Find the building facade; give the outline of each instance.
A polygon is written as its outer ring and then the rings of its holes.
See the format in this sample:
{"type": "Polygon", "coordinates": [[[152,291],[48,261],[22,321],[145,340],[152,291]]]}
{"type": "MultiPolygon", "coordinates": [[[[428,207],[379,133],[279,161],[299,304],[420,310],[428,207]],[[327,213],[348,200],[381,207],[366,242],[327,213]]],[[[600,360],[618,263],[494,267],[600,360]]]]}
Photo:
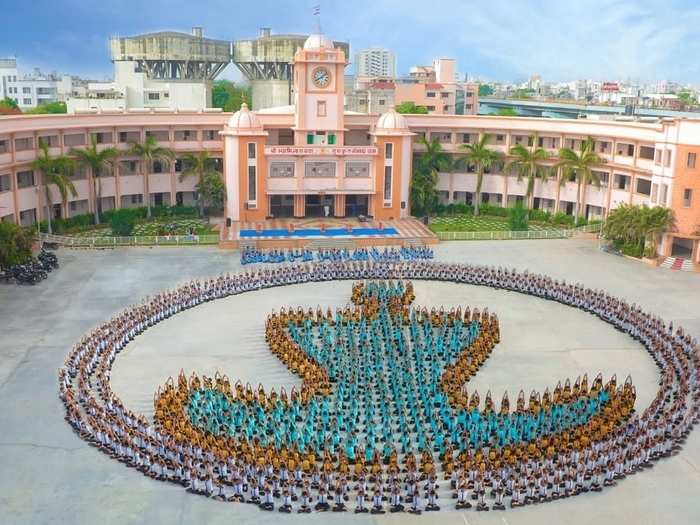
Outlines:
{"type": "Polygon", "coordinates": [[[31,109],[40,105],[67,100],[80,87],[74,84],[74,80],[70,75],[45,74],[36,68],[31,74],[21,75],[18,71],[15,58],[0,58],[0,99],[6,98],[13,99],[21,110],[31,109]]]}
{"type": "MultiPolygon", "coordinates": [[[[266,218],[369,215],[382,221],[410,216],[409,189],[414,160],[424,150],[417,137],[438,140],[448,154],[461,154],[463,145],[475,142],[486,132],[491,138],[488,146],[505,154],[516,144],[534,145],[532,137],[551,154],[553,165],[560,147],[577,149],[588,136],[594,139],[596,152],[606,161],[595,169],[602,184],[585,186],[578,200],[575,182],[560,183],[561,172],[535,185],[533,207],[574,215],[579,200],[583,216],[600,219],[621,203],[667,206],[675,211],[677,227],[663,236],[659,253],[689,257],[699,264],[700,188],[700,120],[666,119],[656,122],[551,119],[465,115],[400,115],[389,109],[379,116],[345,110],[343,73],[347,62],[344,52],[323,36],[314,34],[294,56],[295,104],[253,112],[245,107],[233,115],[200,111],[135,111],[66,115],[28,115],[0,117],[0,218],[29,226],[51,214],[58,218],[94,210],[91,173],[76,173],[74,183],[79,194],[63,206],[55,188],[51,188],[53,207],[48,209],[41,175],[30,168],[43,141],[52,155],[67,154],[72,147],[84,147],[94,137],[100,147],[115,147],[125,151],[112,173],[101,177],[101,208],[140,206],[148,199],[153,204],[195,203],[194,179],[179,180],[184,154],[207,150],[217,162],[226,183],[226,217],[232,221],[260,221],[266,218]],[[177,160],[169,165],[156,164],[148,175],[140,161],[125,154],[130,142],[144,140],[148,135],[175,151],[177,160]],[[150,195],[144,195],[144,177],[149,177],[150,195]]],[[[526,184],[496,167],[483,177],[482,200],[496,206],[510,206],[525,196],[526,184]]],[[[470,168],[460,172],[439,174],[438,189],[443,203],[474,203],[476,178],[470,168]]]]}
{"type": "Polygon", "coordinates": [[[396,77],[397,70],[396,67],[396,56],[390,50],[382,48],[370,48],[359,51],[355,56],[355,76],[360,77],[379,79],[392,79],[396,77]]]}

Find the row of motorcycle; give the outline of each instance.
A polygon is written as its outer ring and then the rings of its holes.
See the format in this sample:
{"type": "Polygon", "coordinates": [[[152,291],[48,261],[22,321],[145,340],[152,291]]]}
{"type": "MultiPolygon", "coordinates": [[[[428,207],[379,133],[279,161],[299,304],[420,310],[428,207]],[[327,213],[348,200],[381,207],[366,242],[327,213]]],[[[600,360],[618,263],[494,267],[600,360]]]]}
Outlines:
{"type": "Polygon", "coordinates": [[[23,264],[16,265],[4,270],[2,277],[7,283],[14,282],[22,284],[34,285],[47,278],[49,273],[60,266],[56,255],[43,248],[36,257],[23,264]]]}

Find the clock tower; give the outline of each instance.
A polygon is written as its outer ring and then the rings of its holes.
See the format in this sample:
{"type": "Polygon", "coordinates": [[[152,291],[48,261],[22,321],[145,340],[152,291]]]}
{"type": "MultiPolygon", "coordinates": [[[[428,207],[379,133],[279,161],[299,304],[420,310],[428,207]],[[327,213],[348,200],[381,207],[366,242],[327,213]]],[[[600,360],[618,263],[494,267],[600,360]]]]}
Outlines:
{"type": "Polygon", "coordinates": [[[295,145],[342,145],[344,130],[344,71],[347,61],[343,51],[335,48],[332,40],[321,34],[312,34],[306,41],[303,47],[296,52],[294,60],[295,108],[295,145]]]}

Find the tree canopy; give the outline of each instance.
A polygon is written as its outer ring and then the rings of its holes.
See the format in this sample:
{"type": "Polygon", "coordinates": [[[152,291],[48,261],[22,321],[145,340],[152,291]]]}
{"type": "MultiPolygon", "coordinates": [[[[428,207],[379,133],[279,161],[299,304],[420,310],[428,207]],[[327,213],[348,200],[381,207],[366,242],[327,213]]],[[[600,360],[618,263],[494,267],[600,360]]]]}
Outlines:
{"type": "Polygon", "coordinates": [[[220,108],[224,111],[229,112],[234,112],[239,110],[244,99],[248,105],[252,110],[251,97],[251,90],[249,86],[240,86],[228,80],[218,80],[214,82],[212,90],[212,106],[220,108]]]}
{"type": "Polygon", "coordinates": [[[484,84],[480,84],[479,87],[479,91],[478,93],[479,97],[489,96],[493,95],[494,91],[494,90],[491,86],[484,84]]]}
{"type": "Polygon", "coordinates": [[[605,237],[620,245],[624,253],[637,256],[646,255],[655,255],[658,239],[661,234],[673,228],[675,224],[675,218],[672,210],[661,206],[649,207],[645,205],[640,206],[626,204],[622,204],[609,213],[603,227],[603,233],[605,237]]]}
{"type": "Polygon", "coordinates": [[[496,113],[497,116],[506,117],[517,117],[518,115],[517,111],[513,108],[499,108],[497,112],[496,113]]]}
{"type": "Polygon", "coordinates": [[[62,114],[67,113],[67,107],[65,102],[49,102],[51,103],[42,104],[34,108],[25,111],[26,114],[62,114]]]}
{"type": "Polygon", "coordinates": [[[395,106],[396,112],[403,114],[428,114],[428,109],[424,106],[417,106],[414,102],[410,101],[405,101],[395,106]]]}

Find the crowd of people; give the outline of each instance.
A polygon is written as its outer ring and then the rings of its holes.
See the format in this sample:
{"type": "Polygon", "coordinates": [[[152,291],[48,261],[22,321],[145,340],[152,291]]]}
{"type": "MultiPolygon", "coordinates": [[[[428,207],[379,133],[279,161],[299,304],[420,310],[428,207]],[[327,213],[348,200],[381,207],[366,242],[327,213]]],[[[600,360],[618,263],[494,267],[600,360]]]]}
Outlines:
{"type": "Polygon", "coordinates": [[[285,250],[281,249],[262,250],[250,247],[244,248],[241,252],[241,265],[260,263],[308,263],[316,261],[321,262],[393,262],[427,260],[434,259],[434,254],[432,248],[423,246],[414,247],[388,248],[381,250],[374,247],[370,248],[360,248],[352,250],[344,249],[331,249],[311,250],[306,248],[285,250]]]}
{"type": "Polygon", "coordinates": [[[60,396],[66,406],[66,419],[83,438],[106,453],[156,479],[182,484],[187,490],[221,500],[251,502],[266,510],[292,511],[419,512],[439,510],[445,495],[458,508],[501,509],[599,491],[679,450],[700,414],[700,357],[696,341],[678,327],[604,292],[538,275],[488,267],[420,261],[380,263],[339,261],[268,268],[191,283],[146,299],[90,332],[72,349],[59,373],[60,396]],[[660,386],[651,404],[640,413],[633,411],[635,392],[630,380],[618,386],[614,377],[604,384],[601,377],[567,382],[542,395],[519,396],[514,411],[505,397],[498,412],[489,394],[482,404],[476,392],[469,396],[463,384],[475,373],[498,340],[498,323],[495,315],[484,311],[429,311],[409,307],[413,295],[407,280],[436,280],[491,286],[553,300],[590,312],[641,342],[660,368],[660,386]],[[268,317],[266,335],[270,348],[303,382],[301,389],[290,394],[235,384],[221,376],[170,379],[156,395],[154,422],[128,409],[110,387],[110,369],[118,353],[141,332],[176,313],[214,299],[267,287],[339,279],[366,280],[403,280],[403,284],[359,284],[352,289],[356,307],[334,313],[288,309],[268,317]]]}

